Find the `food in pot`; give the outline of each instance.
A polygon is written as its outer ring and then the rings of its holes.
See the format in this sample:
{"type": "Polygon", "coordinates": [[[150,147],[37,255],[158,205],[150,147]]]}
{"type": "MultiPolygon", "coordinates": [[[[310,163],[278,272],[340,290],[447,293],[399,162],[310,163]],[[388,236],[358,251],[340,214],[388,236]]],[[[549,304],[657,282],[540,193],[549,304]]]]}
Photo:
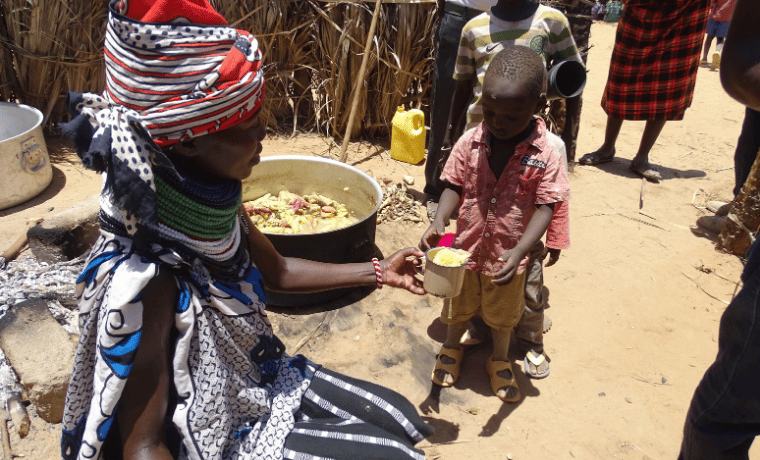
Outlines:
{"type": "Polygon", "coordinates": [[[435,252],[432,262],[440,266],[451,267],[458,267],[466,263],[471,255],[469,252],[459,249],[445,247],[435,252]]]}
{"type": "Polygon", "coordinates": [[[244,207],[259,230],[265,233],[296,234],[303,234],[324,232],[350,226],[358,222],[358,219],[351,215],[344,205],[330,198],[317,194],[313,194],[301,196],[284,190],[276,196],[269,193],[255,200],[244,203],[244,207]]]}

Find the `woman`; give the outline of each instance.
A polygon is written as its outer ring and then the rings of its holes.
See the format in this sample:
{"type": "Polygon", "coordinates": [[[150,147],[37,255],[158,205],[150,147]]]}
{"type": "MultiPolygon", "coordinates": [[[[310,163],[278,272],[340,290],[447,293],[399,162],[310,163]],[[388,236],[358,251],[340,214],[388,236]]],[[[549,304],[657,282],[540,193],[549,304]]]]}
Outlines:
{"type": "Polygon", "coordinates": [[[258,41],[248,32],[233,29],[205,0],[113,0],[110,5],[105,42],[107,88],[103,94],[70,94],[69,101],[74,117],[65,129],[75,140],[84,165],[104,173],[100,218],[102,232],[76,285],[80,304],[80,340],[69,388],[63,424],[62,449],[63,458],[190,459],[371,458],[424,459],[424,454],[411,446],[432,433],[407,400],[392,391],[326,370],[302,357],[286,355],[265,314],[264,285],[275,290],[308,291],[371,284],[401,287],[419,295],[425,293],[407,257],[423,255],[412,247],[373,263],[334,265],[281,257],[241,209],[241,182],[257,164],[265,131],[259,115],[264,85],[258,41]]]}
{"type": "Polygon", "coordinates": [[[603,144],[599,149],[580,158],[579,163],[585,165],[599,165],[613,161],[616,154],[615,146],[624,120],[646,120],[638,151],[628,167],[632,173],[651,182],[659,182],[663,176],[649,164],[649,153],[667,121],[683,119],[686,109],[691,105],[699,62],[699,55],[710,6],[710,0],[675,0],[667,2],[648,0],[627,0],[617,30],[606,87],[601,104],[608,116],[603,144]]]}

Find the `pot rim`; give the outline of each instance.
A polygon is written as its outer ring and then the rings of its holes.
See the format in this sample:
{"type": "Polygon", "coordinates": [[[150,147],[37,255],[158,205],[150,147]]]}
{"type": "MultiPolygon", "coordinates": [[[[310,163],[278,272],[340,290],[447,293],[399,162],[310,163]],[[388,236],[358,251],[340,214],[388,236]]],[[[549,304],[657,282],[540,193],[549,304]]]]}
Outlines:
{"type": "MultiPolygon", "coordinates": [[[[42,112],[35,108],[24,104],[0,101],[0,112],[5,112],[4,107],[12,108],[11,107],[23,110],[30,112],[35,115],[37,119],[35,124],[31,128],[16,135],[0,140],[0,144],[9,141],[16,139],[23,136],[27,135],[41,126],[43,122],[44,118],[42,112]]],[[[9,115],[9,112],[4,115],[9,115]]]]}

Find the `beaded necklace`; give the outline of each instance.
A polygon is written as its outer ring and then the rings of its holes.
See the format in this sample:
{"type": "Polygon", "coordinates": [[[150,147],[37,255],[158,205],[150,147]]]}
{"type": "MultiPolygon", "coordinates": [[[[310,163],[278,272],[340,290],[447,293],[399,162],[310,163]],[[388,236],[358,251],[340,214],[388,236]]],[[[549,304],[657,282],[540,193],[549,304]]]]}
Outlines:
{"type": "Polygon", "coordinates": [[[241,203],[241,183],[237,181],[226,181],[218,186],[208,186],[200,183],[190,178],[180,181],[167,180],[157,174],[155,178],[158,217],[159,222],[194,239],[205,240],[217,240],[229,236],[236,227],[238,209],[241,203]]]}

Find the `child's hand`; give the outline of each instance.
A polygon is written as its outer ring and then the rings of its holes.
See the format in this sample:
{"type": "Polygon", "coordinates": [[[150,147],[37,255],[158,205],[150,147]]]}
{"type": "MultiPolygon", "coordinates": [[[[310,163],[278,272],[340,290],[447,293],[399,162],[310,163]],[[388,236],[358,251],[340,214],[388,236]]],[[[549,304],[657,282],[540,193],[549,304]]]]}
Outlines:
{"type": "Polygon", "coordinates": [[[437,225],[434,221],[425,232],[422,237],[419,245],[419,249],[426,252],[429,248],[437,246],[439,242],[444,235],[446,229],[441,225],[437,225]]]}
{"type": "Polygon", "coordinates": [[[380,262],[381,267],[383,274],[383,283],[388,286],[406,289],[415,294],[422,295],[426,293],[422,285],[422,281],[415,276],[417,272],[415,268],[421,266],[421,258],[425,254],[419,250],[411,247],[409,248],[401,249],[380,262]]]}
{"type": "Polygon", "coordinates": [[[549,259],[544,266],[549,267],[553,265],[557,262],[559,258],[561,253],[561,249],[556,249],[544,247],[541,257],[542,262],[549,254],[549,259]]]}
{"type": "Polygon", "coordinates": [[[506,285],[511,281],[517,272],[521,261],[524,258],[525,254],[521,254],[514,249],[510,249],[500,256],[499,258],[505,262],[504,266],[496,273],[492,281],[495,285],[506,285]]]}

